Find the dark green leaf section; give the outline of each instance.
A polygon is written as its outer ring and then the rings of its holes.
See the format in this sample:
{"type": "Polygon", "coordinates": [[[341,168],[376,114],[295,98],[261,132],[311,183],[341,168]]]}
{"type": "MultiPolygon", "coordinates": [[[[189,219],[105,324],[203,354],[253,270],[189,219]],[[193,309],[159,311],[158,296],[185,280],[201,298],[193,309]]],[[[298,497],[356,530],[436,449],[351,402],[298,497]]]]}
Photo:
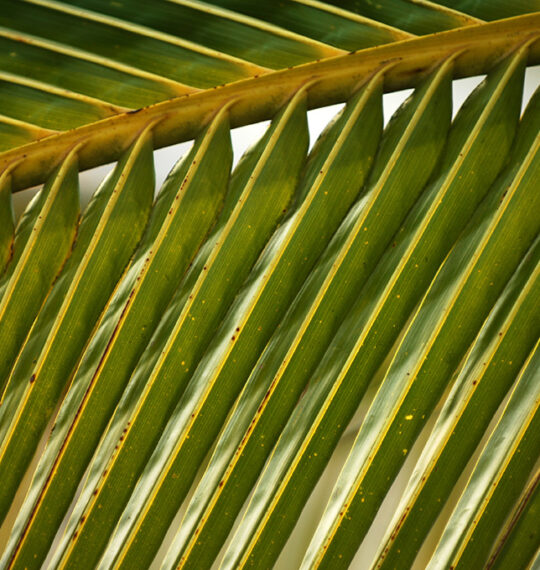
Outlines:
{"type": "MultiPolygon", "coordinates": [[[[149,27],[156,30],[179,37],[199,45],[240,58],[271,69],[278,69],[304,63],[332,55],[339,55],[339,51],[313,41],[306,37],[283,34],[279,28],[269,29],[238,20],[233,13],[231,18],[207,9],[203,4],[188,5],[161,0],[153,0],[151,4],[143,0],[130,0],[129,4],[113,3],[107,0],[69,0],[67,3],[126,21],[149,27]]],[[[393,41],[388,33],[385,41],[393,41]]],[[[363,30],[356,30],[360,37],[363,30]]],[[[340,19],[342,27],[346,21],[340,19]]],[[[321,13],[312,9],[309,12],[321,13]]]]}
{"type": "MultiPolygon", "coordinates": [[[[317,288],[306,285],[269,345],[251,376],[217,446],[216,451],[187,512],[181,531],[167,556],[166,565],[171,568],[181,561],[183,566],[205,567],[211,563],[257,477],[270,451],[311,374],[324,347],[353,301],[360,286],[375,264],[385,245],[385,240],[395,232],[434,168],[444,146],[451,113],[450,79],[452,66],[447,62],[406,102],[387,127],[366,188],[355,210],[355,224],[348,220],[338,231],[340,241],[345,244],[341,251],[335,244],[322,266],[327,269],[343,262],[340,258],[348,248],[350,253],[356,249],[356,276],[341,276],[343,289],[329,290],[321,301],[317,288]],[[344,239],[356,233],[356,242],[344,239]],[[381,247],[374,256],[369,247],[381,247]]],[[[321,283],[316,279],[317,271],[325,277],[319,265],[309,282],[321,283]]],[[[322,291],[329,289],[325,281],[322,291]]]]}
{"type": "Polygon", "coordinates": [[[18,0],[3,0],[0,16],[0,25],[14,31],[18,31],[91,53],[195,87],[206,88],[240,79],[251,75],[249,65],[192,50],[177,43],[164,41],[150,35],[142,35],[131,30],[113,26],[42,6],[18,0]]]}
{"type": "Polygon", "coordinates": [[[539,148],[534,147],[521,165],[519,153],[513,158],[519,166],[510,165],[510,176],[503,175],[493,187],[437,274],[413,319],[367,414],[306,557],[305,564],[317,564],[321,567],[343,567],[350,562],[386,494],[427,419],[448,386],[457,363],[461,360],[502,290],[540,229],[540,221],[534,213],[540,206],[540,197],[534,190],[534,182],[539,174],[540,162],[534,158],[539,148]]]}
{"type": "MultiPolygon", "coordinates": [[[[124,107],[137,108],[179,95],[183,90],[181,85],[168,84],[159,78],[152,79],[115,68],[114,63],[109,67],[82,58],[87,54],[67,49],[64,53],[60,52],[55,44],[40,43],[35,40],[34,46],[30,35],[21,40],[15,33],[13,37],[3,37],[0,31],[0,69],[18,76],[38,81],[124,107]]],[[[2,113],[9,114],[4,106],[2,113]]]]}
{"type": "MultiPolygon", "coordinates": [[[[181,401],[174,413],[171,425],[178,429],[182,426],[188,436],[177,451],[175,464],[182,462],[182,478],[174,492],[175,500],[167,499],[167,512],[173,515],[197,470],[199,461],[213,441],[223,422],[231,403],[292,299],[362,187],[376,150],[382,124],[382,79],[379,75],[357,94],[346,109],[323,135],[314,148],[299,188],[297,203],[272,237],[224,321],[216,338],[188,388],[189,396],[181,401]],[[185,409],[193,410],[193,414],[185,416],[185,409]]],[[[118,460],[112,469],[117,471],[115,487],[125,486],[126,466],[119,470],[123,462],[118,460]]],[[[155,527],[166,528],[167,520],[152,521],[153,509],[143,524],[151,527],[153,536],[155,527]]],[[[157,428],[154,444],[144,454],[149,457],[166,423],[157,428]]],[[[159,494],[154,501],[156,515],[164,519],[163,511],[157,508],[163,495],[159,494]]],[[[136,460],[137,443],[130,443],[131,464],[136,460]]],[[[143,532],[144,541],[139,541],[145,550],[149,550],[148,532],[143,532]]],[[[114,491],[113,478],[109,476],[110,495],[117,496],[118,490],[114,491]]],[[[139,460],[138,475],[146,463],[139,460]]],[[[155,532],[157,548],[160,534],[155,532]]],[[[131,426],[127,438],[131,436],[131,426]]],[[[140,552],[135,557],[140,560],[140,552]]]]}
{"type": "MultiPolygon", "coordinates": [[[[77,161],[76,154],[72,152],[57,169],[40,192],[32,200],[18,223],[13,244],[13,256],[6,272],[0,281],[0,345],[2,349],[2,357],[0,361],[0,392],[3,392],[12,366],[24,340],[55,278],[70,252],[75,235],[79,214],[79,195],[77,161]]],[[[5,406],[0,406],[0,434],[4,435],[3,421],[5,406]]]]}
{"type": "Polygon", "coordinates": [[[493,554],[490,558],[487,567],[496,570],[502,570],[513,567],[518,568],[536,568],[532,563],[540,541],[540,535],[538,522],[540,515],[540,472],[536,472],[527,486],[518,503],[516,510],[501,532],[501,541],[496,547],[493,554]]]}
{"type": "Polygon", "coordinates": [[[379,24],[379,22],[359,19],[352,13],[343,12],[338,14],[291,0],[281,1],[277,10],[274,0],[261,0],[254,2],[247,0],[212,0],[211,4],[267,22],[345,50],[352,51],[386,43],[407,37],[401,30],[395,29],[379,24]]]}
{"type": "Polygon", "coordinates": [[[423,35],[448,30],[465,25],[478,23],[466,15],[451,11],[444,8],[440,8],[434,3],[417,2],[412,0],[325,0],[327,3],[407,31],[419,35],[423,35]]]}
{"type": "MultiPolygon", "coordinates": [[[[1,513],[5,513],[30,462],[46,427],[99,317],[123,272],[144,230],[153,198],[154,177],[151,135],[147,130],[126,154],[95,194],[82,219],[73,251],[39,314],[19,356],[6,388],[2,410],[1,430],[3,435],[0,474],[2,481],[0,500],[1,513]]],[[[34,541],[33,554],[38,550],[34,541]]]]}
{"type": "Polygon", "coordinates": [[[540,11],[540,0],[438,0],[430,0],[433,2],[471,15],[478,18],[489,21],[511,17],[540,11]]]}
{"type": "Polygon", "coordinates": [[[495,70],[485,83],[479,87],[459,113],[451,129],[444,159],[432,183],[416,205],[349,313],[318,368],[312,375],[313,380],[286,426],[256,489],[253,499],[225,558],[224,565],[249,564],[249,560],[262,560],[268,565],[277,557],[308,497],[374,374],[386,356],[398,334],[450,248],[497,174],[512,139],[518,119],[521,90],[519,79],[523,73],[523,52],[495,70]],[[496,154],[485,153],[487,147],[496,154]]]}
{"type": "Polygon", "coordinates": [[[47,86],[32,86],[22,83],[14,82],[17,78],[13,76],[11,81],[7,81],[4,77],[0,79],[0,97],[2,101],[2,114],[17,120],[30,123],[46,129],[59,130],[67,130],[114,115],[119,110],[111,105],[79,98],[75,95],[64,94],[59,91],[51,92],[47,86]]]}
{"type": "Polygon", "coordinates": [[[4,172],[0,177],[0,278],[11,258],[14,238],[14,216],[11,197],[11,180],[8,172],[4,172]]]}
{"type": "Polygon", "coordinates": [[[537,265],[540,253],[540,240],[532,248],[505,289],[479,334],[437,420],[425,449],[418,461],[414,472],[379,549],[374,565],[378,568],[408,567],[412,564],[419,549],[472,455],[480,442],[499,406],[508,392],[540,333],[540,311],[537,300],[540,288],[540,269],[537,265]]]}
{"type": "MultiPolygon", "coordinates": [[[[35,519],[38,515],[53,523],[38,527],[40,550],[31,541],[21,564],[39,568],[54,535],[56,526],[63,517],[102,433],[137,362],[190,263],[215,220],[227,188],[232,157],[227,111],[223,110],[213,121],[197,141],[190,153],[176,165],[165,182],[156,202],[147,228],[130,267],[110,300],[81,360],[69,391],[60,409],[53,434],[38,466],[38,470],[21,517],[35,519]],[[44,489],[50,502],[45,502],[40,490],[43,483],[49,485],[44,489]],[[55,472],[54,485],[48,480],[51,472],[55,472]],[[40,501],[39,510],[35,510],[36,501],[40,501]]],[[[131,227],[125,226],[123,231],[132,231],[131,227]]],[[[153,190],[153,177],[148,190],[153,190]]]]}
{"type": "Polygon", "coordinates": [[[540,341],[538,341],[521,372],[509,401],[494,431],[483,449],[469,481],[447,525],[435,552],[427,567],[430,570],[451,566],[459,570],[483,567],[487,562],[495,537],[500,531],[519,499],[538,457],[540,445],[540,384],[537,379],[540,368],[540,341]]]}
{"type": "MultiPolygon", "coordinates": [[[[131,463],[144,461],[144,446],[147,456],[153,447],[153,440],[159,432],[159,420],[152,431],[147,433],[148,422],[154,426],[156,419],[173,407],[228,306],[287,207],[295,190],[298,173],[303,165],[308,144],[304,93],[300,93],[291,105],[277,117],[261,143],[241,166],[233,181],[233,195],[238,201],[228,200],[220,229],[211,236],[173,300],[165,319],[167,327],[160,326],[147,351],[143,356],[110,430],[118,452],[122,447],[131,463]],[[139,398],[145,404],[145,388],[147,381],[152,389],[150,404],[141,417],[126,418],[125,414],[135,407],[136,413],[139,398]],[[133,438],[126,439],[129,430],[126,421],[133,419],[134,434],[145,433],[146,439],[140,442],[133,438]],[[142,445],[141,457],[131,451],[131,445],[142,445]],[[241,248],[244,255],[236,255],[241,248]]],[[[96,510],[88,519],[90,532],[84,527],[70,547],[68,565],[86,564],[93,567],[106,543],[136,479],[137,468],[133,465],[128,484],[124,479],[115,494],[115,503],[104,510],[96,510]],[[89,556],[87,546],[90,540],[93,557],[89,556]]],[[[82,464],[78,448],[70,441],[72,461],[84,469],[88,463],[82,464]]]]}

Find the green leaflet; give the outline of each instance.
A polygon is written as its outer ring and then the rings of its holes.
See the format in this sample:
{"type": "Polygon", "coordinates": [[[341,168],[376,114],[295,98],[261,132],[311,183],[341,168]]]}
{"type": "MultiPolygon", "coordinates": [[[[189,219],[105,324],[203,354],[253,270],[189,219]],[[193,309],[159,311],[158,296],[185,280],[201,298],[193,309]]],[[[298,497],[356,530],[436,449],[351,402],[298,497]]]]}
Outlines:
{"type": "MultiPolygon", "coordinates": [[[[311,154],[299,189],[295,205],[270,240],[220,329],[218,343],[212,347],[233,365],[235,378],[223,374],[212,379],[217,388],[221,409],[212,413],[216,429],[221,425],[219,418],[227,414],[228,406],[224,401],[224,385],[233,386],[244,380],[239,368],[250,369],[301,284],[359,192],[376,148],[382,124],[381,91],[382,78],[378,75],[358,95],[320,139],[311,154]],[[234,350],[223,349],[222,338],[234,340],[234,350]],[[359,152],[362,159],[355,159],[359,152]]],[[[92,498],[92,515],[76,508],[72,521],[85,516],[85,524],[78,527],[79,542],[91,523],[102,525],[104,509],[94,509],[97,503],[107,503],[106,497],[125,496],[125,501],[149,458],[171,414],[185,384],[179,381],[179,374],[166,371],[195,367],[197,362],[190,353],[190,336],[198,335],[201,327],[188,321],[185,325],[179,321],[168,342],[166,366],[158,361],[153,372],[142,367],[138,400],[136,392],[117,413],[119,420],[106,436],[109,447],[94,463],[92,473],[80,504],[92,498]],[[110,460],[113,444],[120,448],[110,460]],[[98,477],[105,468],[108,477],[98,477]],[[126,439],[118,443],[120,434],[126,439]],[[91,496],[96,483],[96,495],[91,496]],[[126,480],[134,482],[126,486],[126,480]]],[[[204,453],[208,443],[198,442],[196,450],[188,451],[189,466],[183,465],[182,489],[189,487],[191,469],[195,474],[198,464],[195,458],[204,453]]],[[[301,165],[297,160],[287,170],[294,180],[301,165]]],[[[174,502],[169,499],[171,513],[176,512],[172,503],[181,502],[182,492],[177,489],[174,502]]],[[[151,559],[152,549],[145,533],[144,550],[151,559]]],[[[205,320],[211,299],[205,296],[204,315],[205,320]]],[[[299,126],[292,123],[288,134],[298,131],[299,126]]],[[[166,527],[167,522],[161,514],[160,526],[166,527]]],[[[193,428],[189,443],[198,441],[195,437],[193,428]]],[[[307,142],[307,131],[304,130],[302,145],[307,142]]],[[[299,143],[293,143],[289,145],[289,152],[299,143]]],[[[299,110],[303,112],[302,98],[299,110]]]]}
{"type": "Polygon", "coordinates": [[[437,3],[488,21],[505,18],[540,11],[540,0],[513,0],[509,2],[506,0],[431,0],[435,3],[437,3]]]}
{"type": "Polygon", "coordinates": [[[109,65],[98,57],[86,59],[88,54],[72,48],[63,47],[51,41],[41,40],[30,35],[18,34],[2,29],[0,33],[0,70],[59,88],[64,89],[123,107],[138,108],[191,91],[181,84],[131,68],[109,62],[109,65]]]}
{"type": "Polygon", "coordinates": [[[479,87],[459,113],[450,132],[444,159],[431,185],[416,204],[392,246],[383,257],[333,341],[318,369],[312,374],[313,382],[307,389],[284,431],[262,476],[247,513],[224,559],[225,566],[247,563],[245,555],[269,564],[277,556],[346,425],[353,415],[366,388],[449,249],[498,172],[514,132],[519,110],[520,90],[518,79],[523,72],[523,51],[502,65],[479,87]],[[498,153],[495,160],[490,152],[498,153]]]}
{"type": "Polygon", "coordinates": [[[538,263],[540,252],[540,239],[535,244],[505,289],[479,334],[442,409],[424,450],[420,457],[394,516],[382,541],[373,566],[379,568],[393,568],[397,565],[406,567],[411,566],[420,547],[491,421],[540,334],[540,311],[537,303],[540,285],[540,270],[538,263]]]}
{"type": "Polygon", "coordinates": [[[314,5],[305,4],[291,0],[280,1],[280,10],[276,10],[275,0],[259,0],[255,2],[248,0],[214,0],[210,3],[257,19],[326,43],[348,51],[352,51],[401,39],[406,39],[409,35],[396,28],[382,25],[377,21],[359,18],[352,12],[341,10],[337,13],[330,10],[325,10],[326,6],[322,3],[314,5]]]}
{"type": "MultiPolygon", "coordinates": [[[[297,176],[304,163],[308,140],[306,121],[304,93],[300,93],[274,121],[263,141],[241,166],[234,182],[233,194],[237,199],[236,203],[229,201],[223,219],[223,228],[208,240],[208,245],[179,291],[156,335],[142,359],[112,424],[102,449],[109,450],[112,443],[130,452],[125,454],[129,462],[142,462],[154,446],[155,431],[145,432],[149,421],[159,431],[159,422],[156,418],[171,412],[187,381],[239,287],[286,209],[296,188],[297,176]],[[151,447],[141,451],[142,457],[131,453],[131,438],[126,439],[130,427],[127,423],[131,418],[125,414],[133,407],[138,412],[139,397],[146,404],[146,382],[152,390],[149,406],[142,417],[133,418],[134,433],[144,433],[147,439],[139,444],[151,447]],[[236,255],[241,248],[244,256],[236,255]]],[[[96,509],[88,518],[90,531],[94,529],[94,518],[98,521],[97,533],[85,533],[86,527],[77,532],[77,540],[67,544],[66,564],[79,567],[83,563],[93,568],[107,542],[138,474],[136,465],[128,474],[129,485],[124,479],[115,493],[115,504],[100,512],[96,509]],[[94,553],[94,560],[88,555],[87,540],[92,544],[90,551],[94,553]]],[[[92,497],[101,504],[101,497],[92,497]]],[[[59,548],[58,557],[64,550],[59,548]]],[[[106,463],[102,470],[108,471],[106,463]]]]}
{"type": "Polygon", "coordinates": [[[39,542],[35,536],[27,541],[29,551],[18,548],[17,555],[23,556],[22,564],[40,565],[54,536],[56,526],[63,517],[99,439],[136,364],[184,273],[216,217],[227,188],[232,157],[227,110],[225,108],[212,122],[196,143],[186,158],[177,164],[168,177],[158,197],[144,235],[136,251],[131,265],[116,289],[82,357],[69,391],[58,413],[55,429],[39,464],[25,508],[21,510],[19,531],[28,532],[27,524],[21,521],[41,515],[48,521],[41,525],[34,523],[39,542]],[[45,482],[49,500],[54,504],[45,503],[40,489],[45,482]],[[48,479],[52,470],[57,475],[53,480],[58,489],[48,479]],[[37,500],[41,503],[38,512],[34,508],[37,500]],[[63,463],[63,471],[58,470],[60,459],[63,463]]]}
{"type": "MultiPolygon", "coordinates": [[[[248,61],[267,68],[276,69],[297,65],[325,57],[342,54],[341,50],[301,35],[289,33],[277,26],[263,25],[255,20],[239,19],[236,14],[217,9],[211,6],[196,3],[190,4],[174,3],[163,0],[153,0],[150,5],[144,0],[130,0],[129,4],[112,3],[107,0],[70,0],[70,4],[127,21],[142,25],[193,42],[194,46],[201,46],[248,61]]],[[[377,36],[373,30],[374,39],[379,40],[364,43],[357,37],[357,44],[366,46],[393,40],[392,36],[380,32],[377,36]]],[[[339,24],[347,23],[347,19],[340,19],[339,24]]],[[[310,12],[321,13],[311,8],[310,12]]],[[[361,33],[357,28],[357,35],[361,33]]]]}
{"type": "Polygon", "coordinates": [[[1,419],[0,476],[2,483],[0,494],[0,514],[5,515],[62,393],[66,389],[74,368],[97,321],[124,270],[144,230],[152,202],[154,178],[151,132],[146,131],[137,141],[98,190],[84,213],[73,252],[63,268],[34,325],[17,360],[5,391],[1,419]]]}
{"type": "Polygon", "coordinates": [[[412,33],[421,35],[433,33],[467,25],[481,23],[468,15],[447,9],[432,2],[419,2],[408,0],[351,0],[325,0],[330,4],[346,9],[364,16],[402,29],[412,33]]]}
{"type": "Polygon", "coordinates": [[[214,455],[188,509],[179,533],[168,554],[165,564],[169,568],[181,562],[183,566],[205,567],[210,564],[218,552],[281,429],[285,424],[329,339],[354,300],[360,287],[385,247],[385,240],[394,233],[434,168],[445,143],[451,112],[450,82],[452,63],[446,62],[415,93],[392,119],[386,130],[365,191],[352,214],[338,231],[338,245],[334,243],[294,303],[294,308],[284,319],[252,374],[218,444],[214,455]],[[352,252],[356,276],[337,274],[336,281],[341,278],[340,288],[331,286],[332,273],[340,262],[345,267],[344,252],[352,252]],[[380,248],[374,256],[369,246],[380,248]]]}
{"type": "Polygon", "coordinates": [[[539,542],[539,527],[538,523],[540,512],[540,472],[537,471],[522,494],[515,511],[506,523],[501,532],[500,542],[494,548],[486,567],[501,570],[512,567],[519,568],[536,568],[528,565],[534,558],[539,542]]]}
{"type": "Polygon", "coordinates": [[[14,236],[14,219],[11,196],[11,182],[9,172],[5,170],[0,177],[0,279],[11,258],[14,236]]]}
{"type": "MultiPolygon", "coordinates": [[[[13,244],[13,256],[5,274],[0,281],[0,345],[2,349],[2,358],[0,362],[0,393],[3,393],[6,382],[12,366],[24,340],[56,276],[69,254],[75,236],[79,213],[79,197],[77,159],[76,152],[72,151],[49,179],[43,189],[37,194],[29,205],[18,223],[13,244]]],[[[0,406],[0,427],[3,421],[4,406],[0,406]]]]}
{"type": "Polygon", "coordinates": [[[89,13],[75,15],[68,5],[52,7],[26,1],[14,0],[3,0],[0,16],[0,26],[16,33],[20,32],[85,52],[146,72],[187,85],[199,88],[206,88],[241,79],[265,71],[262,67],[210,50],[201,50],[189,43],[176,38],[171,41],[157,37],[155,33],[115,26],[113,22],[105,23],[102,18],[93,19],[89,13]]]}
{"type": "Polygon", "coordinates": [[[484,448],[466,487],[448,522],[434,554],[426,569],[430,570],[451,566],[457,569],[481,568],[486,564],[493,542],[493,538],[502,527],[525,486],[538,457],[540,442],[540,414],[538,410],[540,399],[540,384],[537,379],[540,368],[540,340],[536,345],[521,372],[505,410],[484,448]]]}
{"type": "MultiPolygon", "coordinates": [[[[523,140],[518,140],[515,153],[508,168],[495,184],[441,267],[421,303],[370,407],[304,560],[304,566],[339,567],[350,562],[397,473],[430,414],[442,396],[458,363],[464,355],[501,291],[540,229],[540,221],[535,213],[540,206],[540,197],[533,188],[540,173],[540,161],[534,159],[538,151],[538,138],[527,153],[523,152],[523,140]]],[[[531,142],[526,127],[521,133],[526,142],[531,142]]]]}

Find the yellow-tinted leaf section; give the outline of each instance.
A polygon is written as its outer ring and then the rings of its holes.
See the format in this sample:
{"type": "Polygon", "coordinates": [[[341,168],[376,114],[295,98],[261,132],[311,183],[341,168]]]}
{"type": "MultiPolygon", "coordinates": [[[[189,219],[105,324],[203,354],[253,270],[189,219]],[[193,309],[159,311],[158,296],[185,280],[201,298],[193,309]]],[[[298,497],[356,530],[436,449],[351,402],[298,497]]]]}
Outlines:
{"type": "Polygon", "coordinates": [[[2,483],[0,494],[0,514],[5,515],[55,408],[71,377],[72,372],[101,313],[123,272],[144,230],[153,198],[154,177],[151,135],[147,130],[134,144],[98,190],[84,213],[73,250],[36,320],[18,358],[5,390],[0,425],[2,440],[0,448],[0,476],[2,483]]]}
{"type": "MultiPolygon", "coordinates": [[[[18,223],[13,244],[13,256],[6,272],[0,281],[0,345],[2,349],[2,357],[0,361],[0,391],[3,392],[9,373],[21,346],[56,276],[69,254],[75,234],[79,215],[79,194],[77,160],[76,153],[72,152],[55,171],[41,191],[35,196],[18,223]]],[[[0,427],[2,422],[5,406],[0,406],[0,427]]]]}

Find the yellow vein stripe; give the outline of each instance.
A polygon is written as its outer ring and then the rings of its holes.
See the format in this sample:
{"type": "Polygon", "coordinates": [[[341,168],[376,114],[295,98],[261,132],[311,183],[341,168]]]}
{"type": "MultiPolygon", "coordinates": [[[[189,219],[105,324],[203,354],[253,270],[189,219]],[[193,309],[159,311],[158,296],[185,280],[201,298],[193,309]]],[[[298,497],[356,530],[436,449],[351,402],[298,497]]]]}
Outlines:
{"type": "Polygon", "coordinates": [[[320,53],[322,57],[329,57],[346,54],[346,50],[341,49],[311,38],[286,29],[271,23],[230,10],[202,2],[191,0],[166,0],[169,2],[182,5],[226,19],[233,21],[258,29],[269,32],[277,36],[287,38],[300,43],[315,47],[320,53]]]}
{"type": "MultiPolygon", "coordinates": [[[[0,122],[22,128],[34,135],[36,139],[51,135],[60,132],[55,130],[44,128],[34,124],[1,114],[0,115],[0,122]]],[[[10,168],[14,168],[11,165],[10,168]]]]}
{"type": "MultiPolygon", "coordinates": [[[[458,173],[461,166],[480,130],[479,125],[483,124],[489,114],[505,84],[505,79],[511,75],[519,61],[519,56],[525,48],[522,48],[516,55],[513,62],[508,68],[492,96],[489,103],[482,113],[457,160],[455,161],[438,194],[440,198],[434,201],[429,211],[425,216],[413,242],[409,246],[391,280],[385,288],[384,293],[375,310],[363,330],[362,334],[335,381],[329,394],[324,404],[303,441],[301,447],[274,497],[261,522],[258,526],[257,531],[239,565],[244,567],[251,552],[275,508],[289,481],[326,414],[331,402],[340,388],[350,368],[368,333],[372,328],[376,320],[405,266],[410,260],[417,246],[430,224],[432,219],[439,208],[439,203],[458,173]]],[[[428,290],[430,290],[444,264],[444,262],[439,268],[428,290]]]]}
{"type": "Polygon", "coordinates": [[[52,41],[18,31],[16,32],[0,26],[0,36],[9,39],[34,46],[82,60],[97,64],[120,72],[145,79],[163,85],[172,90],[178,95],[196,92],[200,90],[196,88],[156,74],[110,59],[106,58],[90,52],[54,41],[52,41]]]}
{"type": "MultiPolygon", "coordinates": [[[[145,143],[151,132],[153,125],[149,125],[140,136],[126,165],[123,175],[120,179],[116,190],[108,201],[88,247],[81,261],[56,317],[34,369],[35,376],[38,377],[47,358],[52,344],[63,322],[76,291],[81,285],[81,281],[85,276],[85,271],[97,247],[111,213],[114,209],[127,179],[126,173],[132,169],[138,156],[138,149],[145,143]]],[[[11,440],[19,419],[23,413],[32,391],[36,384],[32,382],[27,384],[24,395],[21,399],[15,416],[11,424],[9,432],[2,443],[2,448],[0,452],[0,461],[2,460],[6,449],[11,440]]]]}
{"type": "MultiPolygon", "coordinates": [[[[272,384],[266,393],[269,395],[257,410],[241,443],[238,447],[238,453],[233,457],[220,481],[227,482],[259,421],[269,404],[272,395],[275,391],[279,382],[303,337],[306,330],[311,323],[314,315],[324,298],[325,294],[341,263],[337,261],[332,267],[332,271],[325,281],[321,289],[322,293],[318,295],[300,330],[295,337],[272,384]]],[[[418,123],[423,112],[427,106],[432,95],[439,85],[437,81],[433,81],[426,95],[391,156],[387,165],[376,183],[372,203],[375,202],[387,181],[397,161],[418,123]]],[[[340,144],[346,137],[357,116],[361,112],[364,100],[371,94],[366,93],[358,105],[358,110],[351,117],[348,129],[344,129],[324,167],[329,168],[340,144]]],[[[223,485],[218,489],[216,489],[197,529],[203,527],[225,486],[223,485]]],[[[348,246],[344,253],[339,259],[343,259],[371,211],[372,208],[366,209],[362,217],[356,222],[356,230],[346,245],[348,246]]],[[[453,58],[449,58],[440,68],[438,76],[444,76],[451,64],[453,58]]],[[[194,546],[196,539],[196,531],[182,557],[187,557],[194,546]]],[[[374,77],[373,82],[382,77],[387,68],[374,77]]],[[[319,175],[320,181],[318,185],[322,182],[323,176],[319,175]]]]}
{"type": "Polygon", "coordinates": [[[439,12],[448,14],[456,17],[464,22],[464,25],[476,25],[481,24],[486,22],[481,19],[476,17],[446,6],[432,2],[429,0],[407,0],[411,3],[427,7],[439,12]]]}
{"type": "Polygon", "coordinates": [[[85,9],[72,7],[55,0],[22,0],[25,2],[73,15],[82,19],[86,19],[144,36],[175,45],[215,58],[231,62],[243,68],[252,75],[260,74],[270,71],[268,68],[254,64],[245,60],[214,50],[184,39],[137,24],[124,21],[114,17],[101,14],[85,9]]]}
{"type": "Polygon", "coordinates": [[[317,0],[292,0],[293,2],[307,6],[345,18],[374,28],[383,30],[388,32],[394,36],[396,40],[411,39],[417,37],[416,35],[401,29],[349,11],[339,7],[321,2],[317,0]]]}
{"type": "MultiPolygon", "coordinates": [[[[517,434],[514,437],[513,443],[506,455],[503,464],[498,470],[496,478],[489,486],[488,492],[484,496],[479,509],[476,511],[476,515],[471,523],[467,525],[467,532],[462,536],[460,548],[453,558],[452,562],[454,566],[458,563],[464,551],[469,544],[470,539],[482,517],[494,493],[505,474],[509,464],[513,458],[540,406],[540,398],[538,396],[531,407],[517,434]]],[[[521,379],[527,370],[536,353],[540,350],[540,338],[523,367],[520,376],[521,379]]],[[[499,427],[504,417],[504,411],[498,421],[492,433],[499,427]]],[[[512,392],[512,396],[516,391],[518,386],[517,383],[512,392]]],[[[540,396],[540,390],[537,390],[537,395],[540,396]]]]}
{"type": "MultiPolygon", "coordinates": [[[[431,335],[429,342],[425,346],[421,354],[417,359],[415,366],[411,373],[407,385],[401,388],[399,398],[393,408],[392,416],[387,416],[384,431],[380,431],[375,446],[372,446],[370,456],[375,457],[382,443],[386,438],[388,431],[401,410],[402,405],[411,387],[415,382],[417,376],[437,339],[439,334],[459,297],[466,286],[469,278],[476,268],[478,262],[489,243],[519,186],[521,180],[534,157],[529,155],[528,160],[524,163],[511,187],[508,192],[503,205],[497,211],[497,215],[492,221],[488,232],[484,235],[480,244],[476,249],[467,267],[467,271],[461,277],[459,286],[452,296],[451,301],[445,304],[444,317],[440,319],[431,335]]],[[[371,463],[365,463],[362,469],[358,474],[354,486],[349,493],[344,503],[349,504],[353,497],[357,494],[367,470],[371,468],[371,463]]],[[[344,509],[338,516],[327,539],[321,547],[319,556],[315,563],[317,565],[324,554],[324,546],[330,542],[337,531],[340,523],[346,516],[344,509]]],[[[435,277],[407,330],[396,352],[396,356],[400,351],[424,303],[437,279],[435,277]]],[[[382,391],[383,385],[380,386],[377,395],[382,391]]],[[[438,274],[444,267],[444,262],[439,269],[438,274]]]]}
{"type": "MultiPolygon", "coordinates": [[[[219,366],[213,370],[212,378],[206,384],[205,391],[196,406],[187,425],[184,429],[173,451],[170,455],[164,468],[161,472],[158,481],[154,486],[150,498],[146,500],[144,509],[139,515],[135,524],[130,531],[129,537],[124,542],[117,564],[121,563],[134,539],[138,529],[161,485],[181,448],[189,437],[189,433],[208,397],[223,367],[227,361],[233,346],[230,342],[225,354],[220,360],[219,366]]],[[[305,96],[306,87],[297,93],[287,106],[287,110],[283,115],[279,124],[269,140],[266,147],[259,160],[250,179],[249,192],[250,192],[264,167],[267,158],[272,152],[291,115],[295,111],[297,101],[305,96]]],[[[225,241],[226,236],[231,230],[233,223],[228,223],[220,237],[221,242],[225,241]]],[[[241,209],[238,205],[233,211],[229,219],[233,222],[238,218],[241,209]]],[[[212,265],[219,252],[214,250],[206,266],[212,265]]],[[[240,333],[244,328],[244,324],[248,319],[252,311],[243,316],[245,317],[239,325],[240,333]]],[[[251,308],[256,304],[258,298],[252,303],[251,308]]],[[[170,343],[168,343],[167,349],[170,350],[170,343]]],[[[259,297],[262,291],[258,291],[259,297]]],[[[203,280],[199,279],[198,283],[203,280]]]]}
{"type": "Polygon", "coordinates": [[[53,85],[0,70],[0,80],[34,89],[40,91],[52,94],[61,97],[76,100],[92,106],[103,111],[108,115],[120,114],[129,111],[129,108],[118,106],[101,100],[66,89],[53,86],[53,85]]]}

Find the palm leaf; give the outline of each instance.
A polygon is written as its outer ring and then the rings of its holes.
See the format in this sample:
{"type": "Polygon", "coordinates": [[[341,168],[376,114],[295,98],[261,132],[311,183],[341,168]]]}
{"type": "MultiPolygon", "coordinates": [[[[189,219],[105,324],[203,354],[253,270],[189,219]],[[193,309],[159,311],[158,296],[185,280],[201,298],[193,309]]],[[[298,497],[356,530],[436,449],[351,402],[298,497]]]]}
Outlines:
{"type": "Polygon", "coordinates": [[[347,567],[368,541],[375,545],[360,567],[412,567],[421,548],[431,568],[532,565],[539,546],[534,522],[538,499],[538,326],[539,202],[537,193],[540,92],[535,93],[520,120],[525,68],[540,61],[539,2],[391,0],[346,2],[214,0],[129,0],[5,0],[0,18],[0,377],[0,514],[4,535],[0,568],[148,568],[161,562],[164,567],[273,567],[279,558],[322,474],[336,462],[334,453],[357,410],[368,409],[340,476],[334,477],[329,502],[295,561],[284,567],[347,567]],[[153,203],[153,149],[194,138],[194,146],[170,173],[153,203]],[[231,128],[271,118],[269,129],[232,171],[231,128]],[[118,160],[79,219],[78,170],[118,160]],[[307,110],[338,102],[346,103],[309,152],[307,110]],[[487,73],[453,120],[451,79],[487,73]],[[10,193],[41,183],[46,183],[14,226],[10,193]],[[383,130],[383,92],[415,88],[383,130]],[[391,498],[404,464],[416,467],[401,497],[391,498]],[[379,523],[381,507],[393,499],[395,513],[387,523],[379,523]],[[461,493],[452,513],[442,510],[447,498],[461,493]]]}

